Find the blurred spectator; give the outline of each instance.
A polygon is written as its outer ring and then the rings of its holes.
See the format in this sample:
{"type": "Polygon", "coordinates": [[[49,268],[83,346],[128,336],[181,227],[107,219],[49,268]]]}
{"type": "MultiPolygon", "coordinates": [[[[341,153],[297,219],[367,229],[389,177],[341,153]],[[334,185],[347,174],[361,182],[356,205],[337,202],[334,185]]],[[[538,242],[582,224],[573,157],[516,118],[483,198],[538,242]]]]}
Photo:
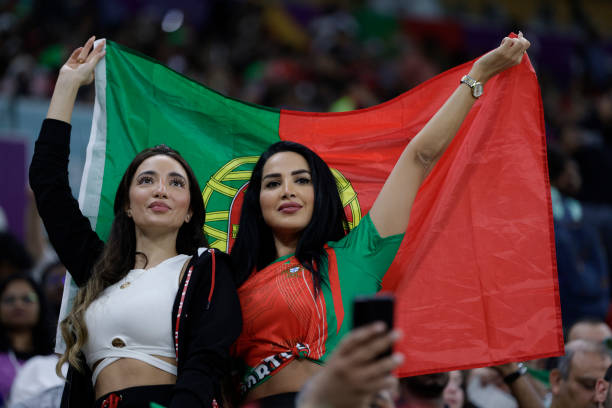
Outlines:
{"type": "Polygon", "coordinates": [[[408,377],[400,379],[400,400],[397,407],[413,408],[444,408],[443,392],[449,381],[449,372],[443,372],[418,376],[408,377]]]}
{"type": "Polygon", "coordinates": [[[606,370],[612,362],[611,358],[603,345],[583,340],[575,340],[566,344],[566,354],[559,359],[558,368],[552,370],[550,374],[552,397],[551,408],[589,408],[597,405],[595,389],[597,380],[604,377],[606,370]]]}
{"type": "Polygon", "coordinates": [[[584,208],[580,202],[564,194],[563,192],[574,192],[580,189],[580,178],[576,171],[576,165],[559,149],[551,145],[548,149],[548,157],[551,188],[551,197],[553,210],[558,274],[563,323],[566,328],[578,320],[587,316],[605,320],[610,302],[609,273],[605,253],[600,236],[595,227],[583,221],[584,208]]]}
{"type": "MultiPolygon", "coordinates": [[[[54,354],[40,356],[35,356],[26,361],[19,371],[11,387],[10,398],[7,408],[56,408],[60,406],[61,399],[64,386],[64,379],[60,378],[56,373],[56,367],[59,357],[54,354]]],[[[65,363],[62,372],[65,378],[67,372],[67,363],[65,363]]]]}
{"type": "Polygon", "coordinates": [[[46,306],[44,302],[44,296],[40,288],[29,276],[15,273],[0,283],[0,396],[5,402],[8,398],[10,388],[16,374],[25,361],[36,355],[49,355],[52,351],[52,334],[46,318],[46,306]]]}
{"type": "Polygon", "coordinates": [[[475,407],[466,399],[466,381],[469,371],[459,371],[457,370],[449,372],[449,381],[443,392],[443,398],[446,408],[468,408],[475,407]]]}
{"type": "Polygon", "coordinates": [[[0,232],[0,281],[1,281],[16,273],[25,272],[29,271],[33,264],[31,258],[23,244],[12,234],[9,232],[0,232]]]}
{"type": "Polygon", "coordinates": [[[492,407],[501,408],[544,408],[544,402],[538,393],[531,377],[527,372],[527,366],[521,363],[509,363],[501,365],[476,369],[472,371],[467,391],[469,401],[477,407],[484,408],[492,407]]]}
{"type": "Polygon", "coordinates": [[[596,408],[612,408],[612,400],[610,387],[610,383],[612,380],[612,365],[610,365],[607,370],[603,378],[598,378],[595,388],[596,400],[598,404],[596,408]]]}
{"type": "Polygon", "coordinates": [[[590,318],[585,318],[577,321],[570,327],[567,333],[567,342],[571,342],[575,340],[585,340],[602,344],[607,341],[612,339],[612,330],[604,321],[590,318]]]}
{"type": "Polygon", "coordinates": [[[41,281],[41,286],[46,298],[48,309],[48,321],[52,326],[56,326],[58,322],[58,318],[60,311],[66,272],[66,269],[62,263],[58,261],[51,263],[43,270],[41,281]]]}

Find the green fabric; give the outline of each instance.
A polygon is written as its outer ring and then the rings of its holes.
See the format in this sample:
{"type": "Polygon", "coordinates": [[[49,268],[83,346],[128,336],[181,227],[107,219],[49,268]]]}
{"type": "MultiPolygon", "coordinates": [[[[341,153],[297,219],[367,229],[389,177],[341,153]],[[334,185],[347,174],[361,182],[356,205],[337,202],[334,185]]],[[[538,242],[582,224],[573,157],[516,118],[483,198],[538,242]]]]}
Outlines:
{"type": "Polygon", "coordinates": [[[356,296],[373,294],[380,290],[382,279],[393,261],[401,244],[404,234],[398,234],[383,238],[379,234],[368,213],[355,228],[353,228],[342,240],[327,243],[335,251],[344,313],[342,325],[337,334],[337,319],[329,280],[328,263],[322,262],[322,276],[326,277],[321,289],[325,297],[327,323],[328,327],[328,335],[325,347],[326,351],[323,361],[334,350],[341,338],[351,330],[353,317],[352,302],[356,296]]]}
{"type": "MultiPolygon", "coordinates": [[[[179,151],[192,167],[199,180],[201,189],[205,190],[205,185],[218,170],[235,158],[251,157],[250,162],[244,163],[232,170],[233,178],[212,181],[217,187],[206,197],[207,213],[229,209],[233,197],[222,192],[240,187],[248,176],[240,171],[251,171],[257,156],[271,144],[278,140],[279,111],[242,102],[226,97],[169,69],[158,62],[108,40],[106,59],[106,106],[107,132],[106,157],[97,231],[104,240],[107,236],[113,216],[112,206],[116,189],[125,170],[136,154],[145,148],[164,143],[179,151]],[[183,136],[179,138],[173,137],[179,133],[183,136]]],[[[207,231],[211,246],[226,250],[215,231],[227,231],[227,219],[221,214],[216,218],[212,217],[207,231]]]]}

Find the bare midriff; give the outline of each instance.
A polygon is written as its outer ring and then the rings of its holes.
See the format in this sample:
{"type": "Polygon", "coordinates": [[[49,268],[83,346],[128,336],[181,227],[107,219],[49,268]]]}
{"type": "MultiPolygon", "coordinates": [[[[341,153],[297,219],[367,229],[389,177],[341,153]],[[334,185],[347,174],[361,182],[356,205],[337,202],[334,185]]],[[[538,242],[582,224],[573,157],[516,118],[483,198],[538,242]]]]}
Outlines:
{"type": "MultiPolygon", "coordinates": [[[[127,358],[121,358],[108,366],[102,370],[97,379],[95,386],[95,395],[97,399],[108,393],[130,387],[152,385],[176,384],[176,376],[139,360],[127,358]]],[[[173,358],[154,356],[174,365],[176,365],[176,360],[173,358]]]]}
{"type": "Polygon", "coordinates": [[[322,366],[310,360],[294,360],[281,369],[267,380],[249,392],[246,399],[247,402],[273,395],[292,392],[298,392],[306,382],[320,370],[322,366]]]}

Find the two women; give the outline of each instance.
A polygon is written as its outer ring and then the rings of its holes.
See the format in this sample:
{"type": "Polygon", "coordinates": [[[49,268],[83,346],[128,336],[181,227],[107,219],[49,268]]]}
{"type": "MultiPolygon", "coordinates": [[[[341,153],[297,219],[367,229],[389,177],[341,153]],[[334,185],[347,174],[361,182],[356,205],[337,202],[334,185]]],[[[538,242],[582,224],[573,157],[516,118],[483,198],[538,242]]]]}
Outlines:
{"type": "MultiPolygon", "coordinates": [[[[489,79],[506,69],[520,63],[529,43],[520,33],[517,38],[505,38],[498,47],[476,61],[466,77],[457,79],[457,89],[427,124],[407,145],[369,212],[355,228],[345,235],[346,222],[334,179],[329,169],[317,155],[305,147],[291,142],[280,142],[271,146],[256,163],[244,200],[239,231],[231,254],[238,279],[244,326],[233,352],[242,363],[241,387],[248,400],[260,400],[267,406],[287,406],[309,378],[320,370],[320,366],[350,327],[352,298],[357,294],[376,293],[396,253],[408,224],[413,203],[419,187],[449,144],[489,79]]],[[[390,370],[399,364],[401,356],[393,355],[380,361],[390,370]]]]}
{"type": "Polygon", "coordinates": [[[36,147],[30,170],[30,183],[35,195],[37,206],[55,250],[81,289],[70,314],[62,324],[62,332],[68,348],[59,363],[68,360],[71,365],[62,402],[63,406],[84,407],[95,403],[95,407],[149,407],[150,401],[172,407],[211,407],[220,397],[220,380],[227,366],[228,350],[240,331],[241,321],[238,301],[225,254],[207,250],[203,229],[205,210],[197,180],[190,167],[177,152],[163,145],[145,150],[137,155],[126,171],[118,187],[114,205],[115,218],[106,245],[101,241],[81,212],[70,191],[67,174],[71,114],[79,87],[92,81],[94,67],[104,55],[103,44],[93,49],[94,37],[83,46],[75,50],[61,70],[36,147]]]}
{"type": "MultiPolygon", "coordinates": [[[[246,325],[235,346],[235,355],[245,363],[242,387],[249,400],[268,398],[284,405],[319,368],[350,327],[350,299],[357,293],[372,293],[376,291],[401,242],[417,190],[458,129],[488,79],[520,61],[529,44],[521,35],[516,39],[505,38],[499,47],[477,61],[442,108],[407,146],[367,216],[348,235],[341,205],[331,172],[318,156],[303,146],[285,142],[273,145],[256,164],[245,198],[238,236],[232,254],[240,284],[239,295],[246,325]]],[[[69,321],[72,331],[77,333],[77,348],[92,349],[79,331],[91,308],[96,309],[96,293],[119,292],[133,284],[134,280],[124,279],[145,268],[152,268],[174,258],[179,252],[177,235],[183,227],[195,221],[194,193],[188,207],[175,217],[157,217],[174,211],[176,207],[159,202],[163,190],[169,191],[182,183],[172,178],[179,173],[190,187],[194,185],[180,169],[153,165],[145,157],[125,179],[115,201],[116,226],[98,265],[92,267],[102,245],[83,219],[74,223],[78,238],[70,242],[73,231],[50,233],[58,244],[72,246],[62,260],[71,272],[87,277],[94,267],[95,287],[80,297],[69,321]],[[113,236],[128,236],[134,231],[134,245],[128,257],[113,256],[113,236]],[[109,279],[101,272],[113,269],[116,259],[127,259],[131,266],[109,279]],[[139,195],[143,184],[159,185],[156,195],[139,195]],[[69,259],[83,253],[94,253],[93,259],[69,259]],[[138,212],[130,206],[141,202],[138,212]]],[[[91,50],[91,41],[81,50],[77,50],[63,69],[51,105],[48,121],[43,126],[37,150],[54,150],[65,171],[67,139],[69,115],[63,107],[72,105],[78,86],[91,80],[91,69],[103,54],[101,49],[91,50]],[[49,134],[64,134],[56,147],[49,134]],[[86,77],[67,73],[80,70],[86,77]]],[[[171,382],[162,371],[116,351],[128,345],[125,338],[108,333],[115,329],[104,325],[115,354],[104,358],[124,357],[117,361],[98,360],[94,351],[87,363],[99,372],[96,393],[99,398],[126,385],[148,385],[171,382]],[[144,367],[154,375],[144,384],[132,384],[134,378],[110,377],[121,364],[131,364],[134,371],[144,367]]],[[[397,354],[380,361],[389,372],[401,360],[397,354]]],[[[49,229],[53,229],[53,214],[48,210],[40,212],[49,229]]],[[[81,217],[75,203],[71,202],[69,219],[81,217]]],[[[54,167],[47,163],[38,176],[54,167]]],[[[40,156],[34,163],[45,163],[40,156]]],[[[65,191],[68,181],[61,181],[65,191]]],[[[83,285],[87,279],[77,278],[83,285]]],[[[181,358],[179,354],[179,384],[181,358]]]]}

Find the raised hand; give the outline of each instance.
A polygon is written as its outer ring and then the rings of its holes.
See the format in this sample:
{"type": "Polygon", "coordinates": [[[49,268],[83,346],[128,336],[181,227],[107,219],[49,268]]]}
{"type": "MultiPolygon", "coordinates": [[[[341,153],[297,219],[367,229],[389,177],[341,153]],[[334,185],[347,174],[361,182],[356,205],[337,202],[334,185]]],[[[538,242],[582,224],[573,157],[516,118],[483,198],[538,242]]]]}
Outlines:
{"type": "Polygon", "coordinates": [[[530,47],[530,43],[523,35],[521,31],[516,38],[505,37],[501,42],[501,45],[484,55],[475,62],[471,72],[471,76],[484,84],[488,80],[495,75],[502,72],[507,69],[520,63],[526,50],[530,47]]]}
{"type": "Polygon", "coordinates": [[[95,67],[99,61],[105,54],[104,48],[105,42],[101,41],[94,49],[93,46],[95,40],[95,36],[91,36],[83,46],[74,50],[69,58],[60,70],[60,77],[68,79],[75,82],[79,86],[90,84],[94,78],[94,71],[95,67]]]}
{"type": "Polygon", "coordinates": [[[104,46],[106,42],[102,41],[94,49],[93,47],[96,36],[92,36],[84,45],[73,51],[70,57],[60,70],[59,74],[49,107],[47,118],[58,120],[70,123],[72,113],[78,90],[82,85],[90,84],[94,78],[94,70],[96,65],[105,54],[104,46]]]}

